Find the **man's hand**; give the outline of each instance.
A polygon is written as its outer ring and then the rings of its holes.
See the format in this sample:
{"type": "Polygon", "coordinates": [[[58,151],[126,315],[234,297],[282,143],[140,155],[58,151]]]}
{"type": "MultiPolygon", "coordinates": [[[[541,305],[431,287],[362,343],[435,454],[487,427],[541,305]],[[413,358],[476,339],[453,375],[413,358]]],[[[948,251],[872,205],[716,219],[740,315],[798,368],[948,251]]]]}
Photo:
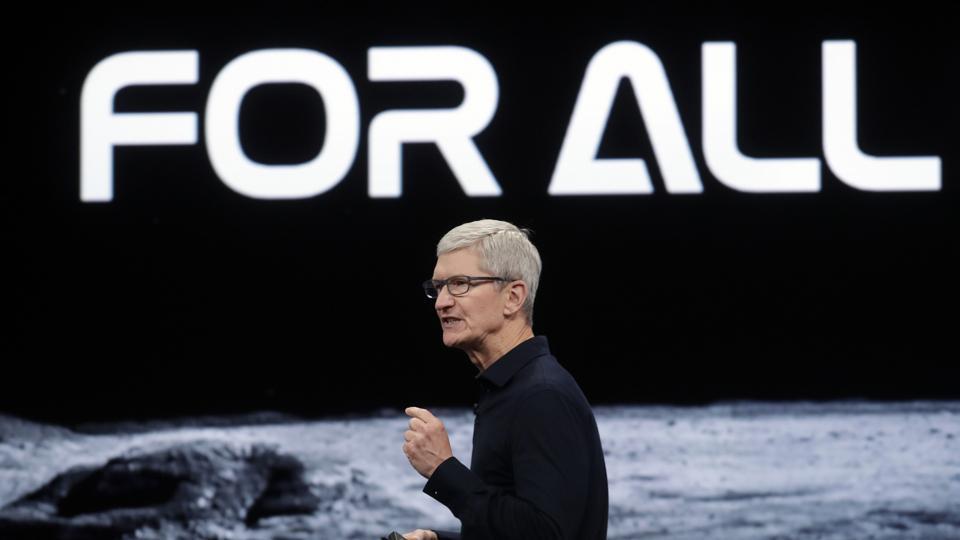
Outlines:
{"type": "Polygon", "coordinates": [[[444,461],[453,455],[448,435],[442,422],[429,411],[425,409],[414,407],[407,407],[404,412],[411,417],[409,428],[404,434],[403,451],[411,464],[422,476],[429,479],[437,467],[444,461]]]}
{"type": "Polygon", "coordinates": [[[417,530],[406,533],[403,536],[405,540],[438,540],[437,534],[430,530],[417,529],[417,530]]]}

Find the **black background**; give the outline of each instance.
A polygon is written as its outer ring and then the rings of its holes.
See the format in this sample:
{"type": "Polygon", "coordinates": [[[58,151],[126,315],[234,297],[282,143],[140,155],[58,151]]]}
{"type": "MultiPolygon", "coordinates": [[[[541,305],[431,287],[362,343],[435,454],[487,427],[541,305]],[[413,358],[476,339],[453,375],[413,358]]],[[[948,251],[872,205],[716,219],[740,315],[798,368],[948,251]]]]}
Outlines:
{"type": "MultiPolygon", "coordinates": [[[[503,219],[531,228],[545,263],[534,323],[594,403],[647,402],[696,403],[728,399],[907,399],[960,397],[956,347],[958,191],[956,170],[957,54],[952,18],[918,3],[896,10],[802,5],[775,13],[756,13],[742,6],[647,2],[638,8],[533,16],[385,12],[371,6],[363,15],[275,8],[215,15],[89,13],[36,13],[10,23],[6,115],[7,149],[3,196],[5,309],[14,321],[3,326],[0,411],[60,422],[235,413],[266,409],[318,415],[409,405],[471,404],[473,368],[461,352],[443,349],[438,321],[418,285],[432,273],[435,243],[450,227],[479,218],[503,219]],[[232,191],[215,176],[203,145],[203,110],[212,80],[225,64],[246,51],[279,47],[313,48],[338,60],[353,77],[362,115],[360,148],[350,174],[331,191],[303,201],[252,200],[232,191]],[[703,162],[700,123],[700,49],[703,41],[730,40],[737,44],[740,149],[758,157],[823,157],[820,130],[820,48],[824,39],[856,39],[860,147],[874,155],[939,155],[943,161],[941,192],[865,193],[842,184],[823,163],[821,192],[812,194],[749,194],[732,191],[713,178],[703,162]],[[600,151],[601,157],[642,157],[656,186],[653,195],[550,197],[546,192],[587,63],[602,46],[622,39],[639,41],[657,52],[664,65],[705,187],[702,195],[667,194],[628,81],[622,83],[600,151]],[[500,198],[469,198],[432,145],[405,145],[402,199],[367,198],[367,124],[386,109],[456,107],[463,93],[454,83],[372,83],[366,76],[369,46],[462,45],[484,54],[498,73],[501,97],[495,118],[475,141],[504,191],[500,198]],[[79,95],[85,76],[96,63],[117,51],[197,49],[200,56],[200,82],[193,86],[127,88],[117,95],[117,111],[198,111],[201,142],[196,146],[120,147],[115,152],[115,199],[108,204],[79,201],[79,95]]],[[[268,85],[248,93],[241,117],[242,142],[251,158],[270,164],[310,160],[324,142],[322,101],[304,85],[268,85]]]]}

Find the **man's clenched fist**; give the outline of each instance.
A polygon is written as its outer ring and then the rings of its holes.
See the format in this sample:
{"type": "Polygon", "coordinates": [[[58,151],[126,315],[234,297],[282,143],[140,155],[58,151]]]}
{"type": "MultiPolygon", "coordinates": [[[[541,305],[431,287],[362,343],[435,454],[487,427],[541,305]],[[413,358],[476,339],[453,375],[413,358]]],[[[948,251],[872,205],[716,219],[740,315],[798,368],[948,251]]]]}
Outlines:
{"type": "Polygon", "coordinates": [[[403,535],[405,540],[437,540],[438,538],[436,533],[430,530],[417,529],[417,530],[409,532],[403,535]]]}
{"type": "Polygon", "coordinates": [[[404,434],[403,450],[413,468],[426,478],[430,477],[438,466],[453,455],[448,435],[442,422],[429,411],[425,409],[414,407],[407,407],[404,412],[411,417],[409,428],[404,434]]]}

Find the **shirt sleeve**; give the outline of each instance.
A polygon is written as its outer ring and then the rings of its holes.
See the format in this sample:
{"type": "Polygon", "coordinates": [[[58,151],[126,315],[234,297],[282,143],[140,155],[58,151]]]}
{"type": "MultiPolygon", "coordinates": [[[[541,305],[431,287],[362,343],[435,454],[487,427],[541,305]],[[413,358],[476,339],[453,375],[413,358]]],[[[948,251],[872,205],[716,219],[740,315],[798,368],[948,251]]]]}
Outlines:
{"type": "Polygon", "coordinates": [[[427,482],[424,491],[449,508],[461,520],[463,540],[486,538],[502,540],[519,539],[571,539],[576,536],[586,510],[590,452],[589,443],[581,416],[562,393],[546,387],[525,398],[511,429],[511,452],[515,489],[512,493],[491,487],[455,458],[450,458],[441,464],[427,482]]]}

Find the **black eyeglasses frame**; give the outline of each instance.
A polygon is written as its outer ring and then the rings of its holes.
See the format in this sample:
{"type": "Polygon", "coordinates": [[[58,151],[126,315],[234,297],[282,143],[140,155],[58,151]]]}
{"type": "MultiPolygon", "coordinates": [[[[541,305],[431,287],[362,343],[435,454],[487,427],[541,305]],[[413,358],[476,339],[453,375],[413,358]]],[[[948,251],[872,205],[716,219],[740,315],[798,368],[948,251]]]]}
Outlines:
{"type": "Polygon", "coordinates": [[[426,280],[421,284],[428,299],[436,299],[444,286],[447,286],[448,293],[457,297],[466,295],[476,282],[487,282],[500,281],[507,282],[512,280],[507,278],[496,276],[478,276],[456,275],[443,280],[426,280]],[[454,293],[450,291],[449,284],[452,280],[466,280],[466,290],[459,293],[454,293]]]}

